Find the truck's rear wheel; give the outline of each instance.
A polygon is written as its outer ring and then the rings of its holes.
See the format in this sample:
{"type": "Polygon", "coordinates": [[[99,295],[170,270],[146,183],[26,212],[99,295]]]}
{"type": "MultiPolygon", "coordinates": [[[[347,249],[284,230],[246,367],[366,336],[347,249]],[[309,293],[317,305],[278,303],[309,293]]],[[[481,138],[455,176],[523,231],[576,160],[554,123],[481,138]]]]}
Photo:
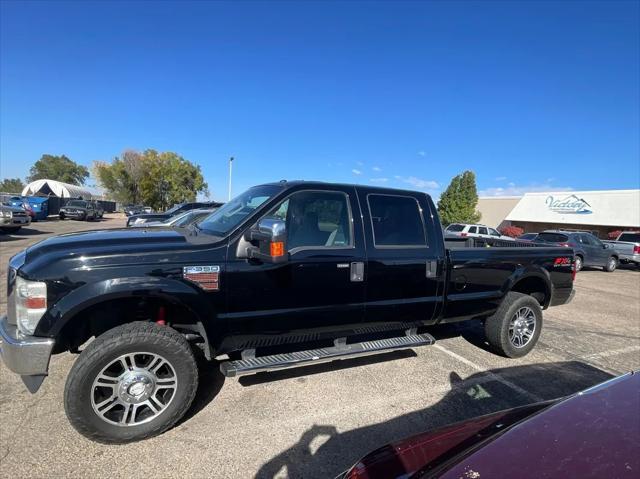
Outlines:
{"type": "Polygon", "coordinates": [[[485,321],[485,332],[487,340],[494,351],[506,357],[515,358],[524,356],[530,352],[537,342],[541,331],[543,320],[542,310],[537,300],[529,295],[510,291],[503,300],[496,313],[485,321]]]}
{"type": "Polygon", "coordinates": [[[117,327],[101,335],[87,346],[73,366],[67,379],[64,396],[65,408],[68,418],[76,430],[90,439],[105,443],[126,443],[151,437],[161,433],[176,423],[188,409],[195,395],[198,382],[197,364],[190,346],[183,336],[171,328],[150,323],[136,322],[117,327]]]}

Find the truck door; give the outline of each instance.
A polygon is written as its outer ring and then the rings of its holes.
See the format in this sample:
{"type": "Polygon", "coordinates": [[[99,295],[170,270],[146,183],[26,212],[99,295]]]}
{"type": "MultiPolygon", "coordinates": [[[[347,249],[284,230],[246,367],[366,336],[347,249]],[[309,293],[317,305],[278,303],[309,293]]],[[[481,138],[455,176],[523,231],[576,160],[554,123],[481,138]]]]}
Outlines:
{"type": "MultiPolygon", "coordinates": [[[[263,217],[274,217],[286,220],[288,261],[281,264],[266,264],[255,261],[233,259],[228,263],[230,283],[228,291],[229,324],[232,331],[256,342],[261,335],[264,344],[280,341],[287,335],[306,340],[319,339],[322,332],[346,330],[360,324],[363,319],[365,294],[363,273],[365,253],[360,211],[354,187],[327,185],[318,190],[298,189],[286,197],[263,217]]],[[[229,256],[235,254],[236,247],[231,244],[229,256]]]]}
{"type": "Polygon", "coordinates": [[[367,246],[365,324],[388,329],[403,329],[409,323],[427,324],[435,320],[442,302],[443,280],[442,264],[444,252],[442,248],[442,233],[438,227],[439,239],[436,236],[429,204],[424,194],[387,194],[374,189],[358,188],[359,199],[363,212],[367,246]]]}

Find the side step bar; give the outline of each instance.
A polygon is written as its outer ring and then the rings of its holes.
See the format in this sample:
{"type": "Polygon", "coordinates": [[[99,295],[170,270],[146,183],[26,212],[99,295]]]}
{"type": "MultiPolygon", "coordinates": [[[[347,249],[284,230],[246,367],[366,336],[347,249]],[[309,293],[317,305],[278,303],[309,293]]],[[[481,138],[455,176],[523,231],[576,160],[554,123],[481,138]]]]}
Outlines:
{"type": "Polygon", "coordinates": [[[415,334],[415,330],[408,330],[405,336],[396,337],[350,344],[346,344],[346,338],[340,338],[334,341],[333,347],[315,349],[267,356],[255,357],[255,350],[243,351],[243,359],[225,361],[220,364],[220,370],[226,377],[233,377],[265,371],[271,371],[350,358],[391,351],[407,349],[435,344],[435,339],[428,333],[415,334]]]}

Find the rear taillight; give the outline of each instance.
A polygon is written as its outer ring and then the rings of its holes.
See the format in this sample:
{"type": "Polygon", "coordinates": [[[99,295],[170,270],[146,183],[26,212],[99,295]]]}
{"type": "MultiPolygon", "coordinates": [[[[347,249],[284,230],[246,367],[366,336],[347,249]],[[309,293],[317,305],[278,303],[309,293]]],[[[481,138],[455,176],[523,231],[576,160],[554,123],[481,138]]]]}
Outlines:
{"type": "Polygon", "coordinates": [[[458,236],[462,237],[466,237],[467,235],[467,233],[463,232],[458,236]]]}
{"type": "Polygon", "coordinates": [[[570,243],[562,242],[557,245],[564,247],[569,247],[571,246],[570,243]]]}
{"type": "Polygon", "coordinates": [[[633,252],[634,256],[636,254],[640,254],[640,245],[634,245],[633,252]]]}

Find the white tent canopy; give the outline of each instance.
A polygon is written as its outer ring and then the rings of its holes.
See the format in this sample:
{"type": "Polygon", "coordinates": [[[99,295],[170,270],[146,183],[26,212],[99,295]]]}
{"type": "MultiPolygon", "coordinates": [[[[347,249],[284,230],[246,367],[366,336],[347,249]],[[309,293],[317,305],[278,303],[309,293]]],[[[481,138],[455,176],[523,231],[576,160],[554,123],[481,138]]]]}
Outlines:
{"type": "Polygon", "coordinates": [[[90,191],[82,187],[48,179],[41,179],[32,182],[25,186],[22,192],[22,196],[54,196],[62,198],[74,198],[91,199],[93,195],[90,191]]]}

